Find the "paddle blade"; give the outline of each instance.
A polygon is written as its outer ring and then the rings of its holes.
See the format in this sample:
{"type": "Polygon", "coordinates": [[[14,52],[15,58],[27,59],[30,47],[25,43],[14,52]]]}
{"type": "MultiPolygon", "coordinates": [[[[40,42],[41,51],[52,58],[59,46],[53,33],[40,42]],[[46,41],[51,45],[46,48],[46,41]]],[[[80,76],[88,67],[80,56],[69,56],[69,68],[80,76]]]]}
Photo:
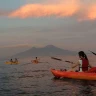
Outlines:
{"type": "Polygon", "coordinates": [[[51,57],[51,59],[62,61],[63,60],[55,57],[51,57]]]}
{"type": "Polygon", "coordinates": [[[65,61],[65,62],[73,64],[73,62],[69,61],[65,61]]]}
{"type": "Polygon", "coordinates": [[[95,55],[96,55],[96,53],[93,52],[89,50],[89,51],[95,55]]]}

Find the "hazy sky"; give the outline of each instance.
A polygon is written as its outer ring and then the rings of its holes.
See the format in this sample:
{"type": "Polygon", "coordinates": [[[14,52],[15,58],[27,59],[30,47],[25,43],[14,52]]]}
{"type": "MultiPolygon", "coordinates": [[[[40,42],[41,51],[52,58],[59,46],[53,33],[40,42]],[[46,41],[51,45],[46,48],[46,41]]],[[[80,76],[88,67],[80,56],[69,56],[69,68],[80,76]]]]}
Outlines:
{"type": "Polygon", "coordinates": [[[39,47],[44,46],[51,44],[61,48],[67,49],[78,50],[84,49],[85,50],[96,50],[96,42],[95,44],[96,38],[96,0],[0,0],[0,47],[7,46],[11,46],[15,45],[20,46],[22,45],[41,46],[39,47]]]}

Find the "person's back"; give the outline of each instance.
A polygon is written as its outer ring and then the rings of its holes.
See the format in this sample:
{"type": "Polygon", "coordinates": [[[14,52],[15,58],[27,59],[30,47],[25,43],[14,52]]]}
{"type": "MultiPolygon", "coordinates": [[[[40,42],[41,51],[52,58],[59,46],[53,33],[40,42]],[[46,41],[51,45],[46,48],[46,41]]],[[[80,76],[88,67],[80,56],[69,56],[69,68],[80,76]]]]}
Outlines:
{"type": "Polygon", "coordinates": [[[79,70],[80,72],[84,71],[88,71],[88,69],[89,61],[84,58],[81,58],[79,61],[80,65],[79,66],[79,70]]]}
{"type": "Polygon", "coordinates": [[[79,70],[80,72],[85,71],[83,72],[88,71],[89,60],[88,59],[86,55],[83,51],[80,51],[78,54],[80,59],[79,62],[79,70]],[[81,60],[81,61],[80,62],[80,60],[81,60]]]}
{"type": "Polygon", "coordinates": [[[86,55],[83,51],[79,51],[81,52],[78,52],[79,58],[80,58],[78,62],[71,67],[74,68],[77,66],[79,66],[79,72],[83,72],[88,71],[88,67],[92,67],[89,63],[89,61],[86,55]]]}

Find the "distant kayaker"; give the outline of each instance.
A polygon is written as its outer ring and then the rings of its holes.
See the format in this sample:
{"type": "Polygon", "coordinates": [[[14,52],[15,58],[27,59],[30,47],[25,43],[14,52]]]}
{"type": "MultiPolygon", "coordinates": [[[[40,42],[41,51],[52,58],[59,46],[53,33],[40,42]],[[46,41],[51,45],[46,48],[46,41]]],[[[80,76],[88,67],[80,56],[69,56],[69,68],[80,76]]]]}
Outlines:
{"type": "Polygon", "coordinates": [[[13,63],[13,60],[11,58],[10,61],[11,62],[13,63]]]}
{"type": "Polygon", "coordinates": [[[92,68],[90,67],[92,67],[89,63],[89,61],[86,55],[83,51],[79,51],[81,52],[78,52],[79,58],[80,58],[76,64],[72,63],[75,64],[71,67],[74,68],[78,66],[79,66],[79,72],[83,72],[88,71],[88,67],[92,68]]]}
{"type": "Polygon", "coordinates": [[[13,62],[13,60],[11,58],[10,61],[11,65],[13,62]]]}
{"type": "Polygon", "coordinates": [[[39,60],[36,56],[36,59],[31,61],[32,63],[37,64],[39,63],[39,60]]]}
{"type": "Polygon", "coordinates": [[[14,62],[17,63],[18,63],[18,59],[16,57],[14,62]]]}
{"type": "Polygon", "coordinates": [[[37,56],[36,59],[37,61],[37,56]]]}

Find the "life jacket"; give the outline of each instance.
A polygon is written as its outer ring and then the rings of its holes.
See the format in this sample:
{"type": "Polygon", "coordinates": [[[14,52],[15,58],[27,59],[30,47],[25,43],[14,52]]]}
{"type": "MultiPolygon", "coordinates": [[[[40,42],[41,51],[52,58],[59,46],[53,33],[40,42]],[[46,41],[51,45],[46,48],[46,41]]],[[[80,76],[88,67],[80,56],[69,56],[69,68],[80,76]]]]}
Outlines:
{"type": "Polygon", "coordinates": [[[84,71],[88,71],[88,69],[89,61],[84,58],[81,58],[80,60],[81,62],[79,68],[79,72],[80,70],[84,71]]]}

